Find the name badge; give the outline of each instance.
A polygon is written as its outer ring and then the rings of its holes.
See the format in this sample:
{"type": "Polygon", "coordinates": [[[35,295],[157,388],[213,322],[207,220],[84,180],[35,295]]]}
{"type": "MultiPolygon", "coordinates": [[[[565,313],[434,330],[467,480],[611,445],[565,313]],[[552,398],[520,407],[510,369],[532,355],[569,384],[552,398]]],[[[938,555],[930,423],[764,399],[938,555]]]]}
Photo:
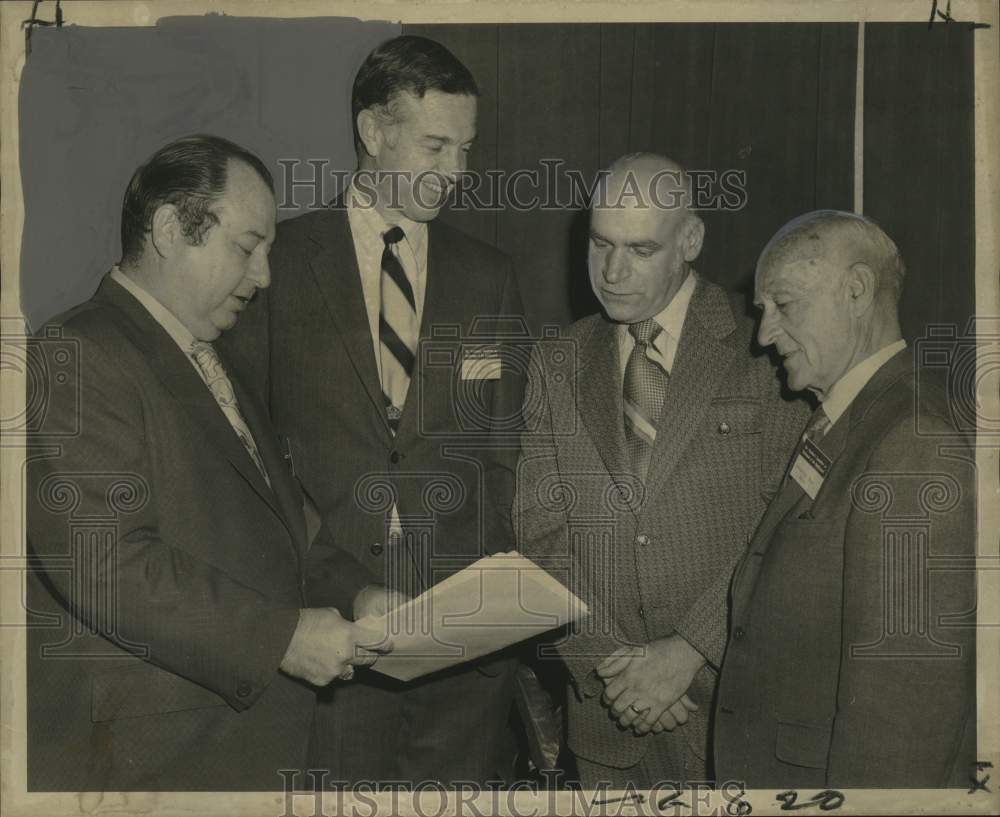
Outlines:
{"type": "Polygon", "coordinates": [[[461,373],[461,380],[500,380],[502,371],[502,365],[499,347],[494,345],[482,345],[471,347],[463,347],[461,373]]]}
{"type": "Polygon", "coordinates": [[[832,463],[831,459],[814,443],[810,440],[806,440],[792,467],[790,474],[810,498],[814,500],[820,489],[832,463]]]}

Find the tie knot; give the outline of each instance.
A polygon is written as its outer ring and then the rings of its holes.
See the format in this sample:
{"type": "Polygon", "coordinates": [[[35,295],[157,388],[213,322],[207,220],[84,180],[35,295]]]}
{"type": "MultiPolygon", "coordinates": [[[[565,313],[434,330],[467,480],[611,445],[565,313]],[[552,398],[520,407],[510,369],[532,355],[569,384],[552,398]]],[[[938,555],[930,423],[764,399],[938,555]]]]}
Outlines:
{"type": "Polygon", "coordinates": [[[383,239],[387,247],[395,244],[405,238],[405,234],[401,227],[397,226],[392,227],[383,234],[383,239]]]}
{"type": "Polygon", "coordinates": [[[813,414],[805,430],[805,436],[809,439],[815,441],[823,437],[831,424],[828,416],[821,405],[813,414]]]}
{"type": "Polygon", "coordinates": [[[644,346],[651,344],[663,329],[654,319],[651,318],[634,324],[629,324],[628,330],[637,343],[644,346]]]}
{"type": "Polygon", "coordinates": [[[214,357],[216,353],[213,346],[209,342],[196,339],[192,341],[190,348],[190,353],[195,356],[210,356],[214,357]]]}
{"type": "Polygon", "coordinates": [[[211,377],[217,374],[217,370],[221,369],[221,362],[215,349],[210,343],[204,341],[196,340],[192,342],[189,353],[205,374],[211,377]]]}

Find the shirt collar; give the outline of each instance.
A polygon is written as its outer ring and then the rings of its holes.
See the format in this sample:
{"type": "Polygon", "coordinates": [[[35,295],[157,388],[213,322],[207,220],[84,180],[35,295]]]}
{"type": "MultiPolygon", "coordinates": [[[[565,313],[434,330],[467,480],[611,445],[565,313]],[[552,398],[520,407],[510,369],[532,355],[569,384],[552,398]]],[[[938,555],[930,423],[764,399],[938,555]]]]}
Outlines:
{"type": "MultiPolygon", "coordinates": [[[[363,228],[368,241],[377,241],[380,251],[384,244],[383,234],[391,227],[376,208],[369,204],[370,197],[357,189],[352,178],[345,197],[349,219],[363,228]]],[[[427,224],[414,221],[403,216],[397,224],[402,230],[416,257],[420,258],[427,241],[427,224]]]]}
{"type": "MultiPolygon", "coordinates": [[[[697,284],[698,276],[694,270],[690,270],[685,280],[667,306],[652,318],[675,342],[679,341],[689,304],[697,284]]],[[[619,324],[620,336],[623,340],[628,333],[628,324],[619,324]]]]}
{"type": "Polygon", "coordinates": [[[123,273],[117,265],[111,269],[110,278],[123,287],[139,302],[170,336],[182,351],[186,354],[190,354],[192,346],[197,340],[193,335],[172,312],[133,279],[123,273]]]}
{"type": "Polygon", "coordinates": [[[883,347],[853,367],[831,387],[822,403],[822,407],[830,421],[831,425],[837,421],[876,372],[897,353],[906,347],[906,340],[900,339],[883,347]]]}
{"type": "Polygon", "coordinates": [[[677,292],[666,307],[658,314],[654,318],[664,331],[676,341],[680,338],[688,307],[696,286],[697,276],[694,270],[690,270],[686,278],[677,292]]]}

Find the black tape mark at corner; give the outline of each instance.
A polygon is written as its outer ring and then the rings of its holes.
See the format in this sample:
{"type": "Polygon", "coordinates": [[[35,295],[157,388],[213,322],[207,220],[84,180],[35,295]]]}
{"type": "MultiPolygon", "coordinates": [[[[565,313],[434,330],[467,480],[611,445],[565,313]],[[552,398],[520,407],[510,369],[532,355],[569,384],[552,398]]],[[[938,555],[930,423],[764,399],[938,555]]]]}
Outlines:
{"type": "Polygon", "coordinates": [[[54,26],[61,29],[64,20],[61,5],[61,0],[56,0],[55,12],[55,16],[54,20],[44,20],[38,19],[37,13],[42,0],[34,0],[31,16],[29,19],[22,21],[22,27],[25,31],[25,53],[27,57],[31,52],[31,39],[35,26],[43,26],[45,27],[54,26]]]}

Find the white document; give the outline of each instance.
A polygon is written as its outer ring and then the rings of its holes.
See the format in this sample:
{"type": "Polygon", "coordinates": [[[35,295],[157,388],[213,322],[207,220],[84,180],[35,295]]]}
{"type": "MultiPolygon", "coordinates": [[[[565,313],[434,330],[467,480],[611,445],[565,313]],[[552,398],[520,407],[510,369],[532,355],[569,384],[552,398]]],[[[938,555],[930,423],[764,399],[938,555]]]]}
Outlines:
{"type": "Polygon", "coordinates": [[[379,657],[371,668],[386,675],[406,681],[480,657],[583,617],[588,607],[574,594],[544,570],[525,557],[513,552],[485,557],[448,578],[385,616],[368,616],[358,624],[383,633],[394,642],[393,652],[379,657]]]}

